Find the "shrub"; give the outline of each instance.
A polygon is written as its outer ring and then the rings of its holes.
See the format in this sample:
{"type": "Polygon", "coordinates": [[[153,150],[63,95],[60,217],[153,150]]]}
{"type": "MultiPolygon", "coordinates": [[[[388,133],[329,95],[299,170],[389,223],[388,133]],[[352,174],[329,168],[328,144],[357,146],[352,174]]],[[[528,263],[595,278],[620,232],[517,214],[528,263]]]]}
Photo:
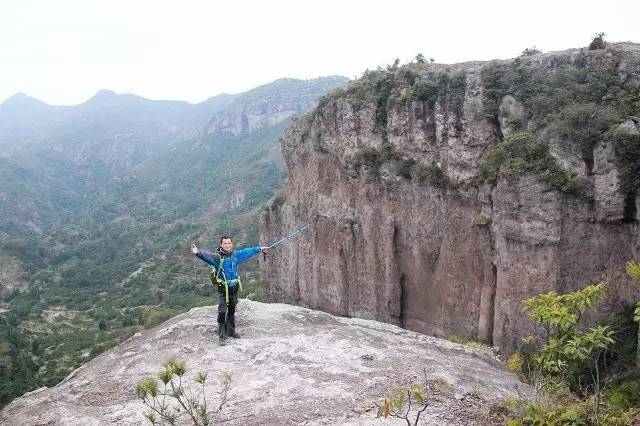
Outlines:
{"type": "Polygon", "coordinates": [[[413,87],[413,94],[416,99],[422,102],[424,102],[432,108],[435,104],[437,100],[439,94],[439,90],[438,85],[431,81],[423,79],[416,82],[413,87]]]}
{"type": "Polygon", "coordinates": [[[411,379],[407,384],[393,386],[387,391],[381,404],[376,404],[378,407],[377,417],[404,419],[407,425],[418,425],[421,415],[432,402],[431,400],[434,396],[446,394],[449,389],[449,384],[441,380],[437,380],[430,382],[427,379],[427,374],[425,369],[423,383],[418,383],[415,379],[411,379]]]}
{"type": "MultiPolygon", "coordinates": [[[[149,409],[144,415],[153,425],[166,423],[175,424],[180,416],[187,414],[194,425],[211,425],[211,414],[208,409],[205,393],[205,385],[207,374],[199,371],[195,376],[194,381],[197,387],[201,388],[201,392],[186,387],[182,380],[187,372],[187,367],[184,362],[171,358],[163,364],[164,369],[160,371],[156,377],[151,377],[141,380],[136,386],[136,394],[149,409]],[[171,405],[171,397],[178,405],[171,405]]],[[[231,381],[231,375],[224,374],[221,381],[220,400],[218,407],[213,413],[218,414],[226,403],[231,381]]]]}
{"type": "MultiPolygon", "coordinates": [[[[528,315],[530,319],[538,323],[544,330],[544,339],[533,357],[533,361],[544,373],[555,374],[561,373],[573,363],[579,363],[593,361],[595,370],[599,368],[597,360],[604,351],[614,343],[613,337],[614,331],[608,326],[596,326],[582,332],[576,327],[579,321],[587,310],[595,310],[597,301],[603,298],[605,291],[603,283],[597,283],[571,293],[559,295],[554,292],[543,294],[523,301],[523,309],[528,315]],[[596,358],[594,362],[590,357],[596,358]]],[[[537,340],[531,336],[526,341],[531,342],[537,340]]]]}
{"type": "Polygon", "coordinates": [[[604,39],[605,33],[603,32],[598,32],[592,39],[592,40],[589,45],[589,50],[593,50],[604,49],[606,44],[604,39]]]}
{"type": "Polygon", "coordinates": [[[444,171],[434,162],[431,165],[415,164],[411,167],[410,174],[411,178],[416,180],[421,183],[427,183],[441,188],[445,188],[451,184],[451,181],[444,171]]]}
{"type": "Polygon", "coordinates": [[[557,128],[560,135],[572,141],[580,146],[584,157],[593,158],[593,149],[598,140],[602,139],[602,136],[612,125],[621,121],[618,113],[612,107],[605,107],[592,103],[586,104],[573,104],[566,107],[556,115],[557,119],[557,128]]]}
{"type": "Polygon", "coordinates": [[[354,156],[352,161],[355,166],[365,166],[371,168],[377,168],[381,165],[382,161],[382,156],[379,150],[375,148],[371,147],[367,147],[357,152],[354,156]]]}
{"type": "Polygon", "coordinates": [[[521,56],[531,56],[539,54],[543,53],[542,52],[534,46],[535,47],[530,48],[526,48],[522,51],[521,56]]]}
{"type": "Polygon", "coordinates": [[[606,140],[614,144],[614,150],[616,157],[617,164],[620,175],[621,187],[622,192],[628,194],[638,194],[640,190],[640,135],[630,133],[618,130],[607,133],[606,140]]]}
{"type": "Polygon", "coordinates": [[[511,355],[505,363],[506,367],[517,373],[523,373],[524,369],[525,360],[523,354],[518,351],[511,355]]]}
{"type": "Polygon", "coordinates": [[[495,184],[499,177],[515,177],[523,175],[528,172],[543,172],[548,182],[554,189],[568,193],[577,193],[579,189],[575,180],[575,176],[563,169],[549,151],[548,145],[537,140],[534,135],[528,132],[515,132],[510,134],[501,142],[494,147],[486,150],[481,159],[480,166],[481,176],[490,183],[495,184]]]}

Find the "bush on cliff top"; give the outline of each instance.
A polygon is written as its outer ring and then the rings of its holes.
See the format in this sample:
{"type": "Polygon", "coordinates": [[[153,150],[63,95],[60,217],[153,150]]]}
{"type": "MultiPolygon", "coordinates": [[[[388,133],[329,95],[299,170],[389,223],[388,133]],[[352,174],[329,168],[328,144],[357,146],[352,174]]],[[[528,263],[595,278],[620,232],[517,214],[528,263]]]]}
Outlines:
{"type": "Polygon", "coordinates": [[[480,172],[482,177],[491,183],[495,184],[499,177],[515,177],[523,175],[529,172],[543,172],[547,181],[553,188],[566,193],[575,193],[579,191],[574,175],[563,169],[549,151],[548,145],[537,140],[535,136],[528,132],[517,132],[507,136],[504,141],[485,151],[482,157],[480,165],[480,172]]]}

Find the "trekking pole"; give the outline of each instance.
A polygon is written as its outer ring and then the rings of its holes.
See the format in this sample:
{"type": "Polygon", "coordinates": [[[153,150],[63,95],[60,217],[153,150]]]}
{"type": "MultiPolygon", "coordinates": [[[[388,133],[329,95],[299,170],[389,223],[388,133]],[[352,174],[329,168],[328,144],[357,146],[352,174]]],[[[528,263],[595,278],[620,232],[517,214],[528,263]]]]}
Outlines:
{"type": "MultiPolygon", "coordinates": [[[[291,234],[284,237],[268,246],[268,250],[278,245],[283,243],[298,234],[310,227],[310,224],[308,224],[297,230],[291,234]]],[[[263,252],[263,259],[266,260],[266,253],[263,252]]]]}

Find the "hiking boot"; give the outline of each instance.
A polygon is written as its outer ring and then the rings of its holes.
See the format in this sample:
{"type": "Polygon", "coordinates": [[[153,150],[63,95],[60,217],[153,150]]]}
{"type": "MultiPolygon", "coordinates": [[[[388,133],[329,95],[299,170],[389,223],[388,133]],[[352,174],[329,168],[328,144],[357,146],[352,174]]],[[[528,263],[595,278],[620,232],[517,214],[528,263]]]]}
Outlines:
{"type": "Polygon", "coordinates": [[[226,344],[226,340],[227,338],[224,325],[219,323],[218,329],[219,345],[222,346],[226,344]]]}
{"type": "Polygon", "coordinates": [[[235,320],[234,316],[231,316],[228,320],[228,336],[234,338],[240,338],[240,335],[236,332],[235,325],[235,320]]]}

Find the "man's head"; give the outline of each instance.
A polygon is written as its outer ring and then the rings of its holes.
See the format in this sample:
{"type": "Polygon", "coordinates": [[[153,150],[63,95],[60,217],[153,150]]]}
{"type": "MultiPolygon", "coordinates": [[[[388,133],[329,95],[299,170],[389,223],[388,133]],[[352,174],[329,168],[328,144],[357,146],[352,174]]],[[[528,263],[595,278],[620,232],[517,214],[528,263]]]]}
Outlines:
{"type": "Polygon", "coordinates": [[[231,237],[224,235],[220,240],[220,247],[222,247],[225,251],[230,252],[233,250],[233,245],[234,245],[233,241],[231,237]]]}

